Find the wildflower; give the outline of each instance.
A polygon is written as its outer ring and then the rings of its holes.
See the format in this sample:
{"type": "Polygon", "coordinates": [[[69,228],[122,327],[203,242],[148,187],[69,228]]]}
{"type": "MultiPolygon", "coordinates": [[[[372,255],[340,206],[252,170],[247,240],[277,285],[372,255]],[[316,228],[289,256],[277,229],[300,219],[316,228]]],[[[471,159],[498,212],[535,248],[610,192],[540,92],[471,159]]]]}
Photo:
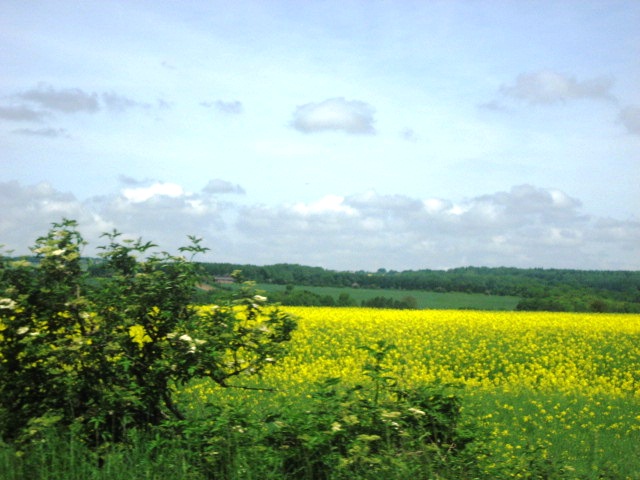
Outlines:
{"type": "Polygon", "coordinates": [[[135,343],[141,348],[143,347],[145,343],[148,343],[154,341],[149,337],[143,325],[134,325],[129,328],[129,333],[132,340],[135,343]]]}
{"type": "Polygon", "coordinates": [[[16,306],[16,302],[13,300],[9,298],[1,298],[0,301],[0,309],[6,309],[13,310],[16,306]]]}
{"type": "Polygon", "coordinates": [[[426,414],[425,412],[419,409],[412,407],[408,409],[408,411],[417,416],[425,416],[426,414]]]}
{"type": "Polygon", "coordinates": [[[192,342],[192,338],[188,335],[187,334],[183,334],[183,335],[179,337],[179,340],[186,342],[192,342]]]}
{"type": "Polygon", "coordinates": [[[52,250],[51,255],[55,256],[59,256],[65,253],[65,249],[57,249],[53,251],[52,250]]]}
{"type": "Polygon", "coordinates": [[[253,299],[257,302],[265,302],[267,301],[267,297],[259,295],[254,295],[253,299]]]}
{"type": "Polygon", "coordinates": [[[357,416],[355,415],[348,415],[344,417],[343,416],[343,421],[349,425],[355,425],[359,423],[359,420],[357,416]]]}
{"type": "Polygon", "coordinates": [[[393,418],[397,418],[401,416],[401,412],[394,411],[390,412],[389,412],[386,411],[381,413],[382,418],[390,419],[393,418]]]}
{"type": "Polygon", "coordinates": [[[18,329],[16,333],[19,335],[23,335],[27,333],[29,331],[29,327],[23,326],[18,329]]]}
{"type": "Polygon", "coordinates": [[[24,260],[18,260],[10,262],[10,266],[13,268],[31,267],[31,263],[29,261],[22,259],[24,260]]]}
{"type": "Polygon", "coordinates": [[[331,427],[331,431],[333,432],[337,432],[342,430],[342,427],[340,423],[338,422],[333,422],[331,427]]]}

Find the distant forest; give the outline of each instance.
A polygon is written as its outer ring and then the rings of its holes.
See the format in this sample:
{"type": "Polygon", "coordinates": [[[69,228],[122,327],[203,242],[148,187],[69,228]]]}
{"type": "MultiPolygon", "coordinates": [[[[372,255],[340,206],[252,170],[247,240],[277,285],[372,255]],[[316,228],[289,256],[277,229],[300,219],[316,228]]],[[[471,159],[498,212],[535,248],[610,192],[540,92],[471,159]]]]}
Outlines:
{"type": "MultiPolygon", "coordinates": [[[[518,297],[517,310],[536,311],[640,313],[640,271],[615,271],[496,267],[464,267],[445,270],[414,270],[398,271],[381,268],[374,272],[360,271],[338,271],[315,267],[286,263],[262,266],[226,263],[201,263],[205,276],[205,284],[212,288],[201,289],[196,295],[195,299],[201,303],[216,299],[216,291],[226,287],[219,282],[227,283],[232,272],[240,271],[242,278],[256,283],[288,286],[289,293],[293,287],[336,287],[345,289],[345,294],[336,299],[325,298],[304,290],[304,305],[331,305],[342,306],[355,305],[349,300],[349,293],[353,288],[380,289],[382,294],[362,306],[385,308],[414,308],[410,296],[403,302],[384,297],[384,290],[419,291],[442,293],[467,293],[518,297]]],[[[98,278],[105,275],[101,259],[87,257],[85,267],[89,275],[98,278]]],[[[298,304],[303,292],[297,291],[297,303],[287,303],[287,297],[270,298],[283,304],[298,304]]],[[[38,263],[37,257],[25,257],[32,263],[38,263]]]]}
{"type": "Polygon", "coordinates": [[[203,269],[213,278],[227,277],[233,271],[240,270],[244,279],[262,283],[282,285],[386,289],[401,290],[418,290],[436,292],[481,293],[479,294],[520,297],[517,310],[544,311],[606,312],[640,313],[640,271],[593,271],[554,269],[534,269],[474,267],[457,268],[448,270],[423,270],[397,271],[380,269],[375,272],[358,271],[354,272],[328,270],[320,267],[312,267],[294,264],[278,264],[266,266],[245,265],[225,263],[202,263],[203,269]]]}

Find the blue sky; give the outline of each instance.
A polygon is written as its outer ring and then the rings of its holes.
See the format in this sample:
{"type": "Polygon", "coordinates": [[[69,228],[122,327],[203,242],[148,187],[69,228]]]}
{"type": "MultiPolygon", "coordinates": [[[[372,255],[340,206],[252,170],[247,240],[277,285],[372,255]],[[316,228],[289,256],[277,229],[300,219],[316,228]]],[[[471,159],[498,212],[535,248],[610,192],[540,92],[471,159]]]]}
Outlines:
{"type": "Polygon", "coordinates": [[[206,260],[261,264],[287,262],[341,269],[395,269],[444,268],[468,265],[640,270],[640,3],[633,1],[308,1],[109,1],[4,1],[0,1],[0,204],[0,242],[21,253],[62,216],[77,219],[91,245],[99,245],[98,233],[115,228],[131,236],[154,240],[169,250],[184,243],[187,234],[200,235],[213,250],[206,260]]]}

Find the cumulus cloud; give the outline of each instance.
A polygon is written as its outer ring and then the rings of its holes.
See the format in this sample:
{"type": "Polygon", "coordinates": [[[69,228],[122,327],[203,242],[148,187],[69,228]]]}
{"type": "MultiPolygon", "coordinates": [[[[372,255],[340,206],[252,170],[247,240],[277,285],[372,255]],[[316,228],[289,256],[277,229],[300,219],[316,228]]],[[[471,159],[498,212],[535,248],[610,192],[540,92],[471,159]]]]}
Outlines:
{"type": "Polygon", "coordinates": [[[630,134],[640,135],[640,107],[636,106],[629,106],[622,109],[619,115],[619,119],[628,131],[630,134]]]}
{"type": "Polygon", "coordinates": [[[127,188],[122,191],[122,195],[131,203],[138,203],[145,202],[154,197],[171,197],[175,198],[184,195],[184,191],[180,185],[173,183],[156,182],[149,186],[143,187],[139,187],[127,188]]]}
{"type": "Polygon", "coordinates": [[[287,262],[354,270],[374,270],[381,266],[394,269],[446,268],[468,265],[597,269],[640,269],[640,221],[593,217],[584,213],[580,201],[559,190],[525,185],[468,199],[416,198],[403,195],[382,195],[372,191],[348,196],[328,195],[313,201],[277,205],[237,204],[219,201],[215,194],[231,192],[239,187],[223,180],[212,180],[199,192],[189,192],[176,183],[152,181],[143,183],[128,179],[120,192],[80,202],[71,194],[58,191],[48,184],[23,186],[16,182],[0,183],[0,242],[23,253],[34,240],[48,230],[50,223],[66,217],[77,219],[90,246],[104,244],[98,234],[115,228],[127,236],[153,241],[166,251],[175,251],[190,234],[202,237],[205,245],[213,248],[213,254],[203,260],[261,264],[287,262]]]}
{"type": "Polygon", "coordinates": [[[48,231],[52,223],[67,218],[78,220],[83,237],[90,243],[85,253],[92,256],[98,253],[97,246],[105,244],[100,234],[116,229],[128,238],[142,238],[158,244],[160,248],[177,254],[177,248],[187,243],[187,235],[194,235],[204,238],[209,246],[226,245],[227,240],[220,235],[225,229],[224,215],[234,208],[229,204],[220,202],[211,194],[200,192],[188,192],[180,185],[168,182],[155,182],[145,185],[127,178],[130,184],[118,192],[81,201],[69,193],[60,192],[47,183],[25,186],[17,182],[0,182],[0,208],[4,212],[0,219],[0,243],[7,249],[15,250],[16,254],[27,254],[35,239],[48,231]]]}
{"type": "Polygon", "coordinates": [[[374,109],[367,103],[360,101],[350,101],[340,97],[338,98],[331,98],[318,103],[309,103],[297,107],[293,114],[292,126],[297,130],[306,133],[311,133],[325,131],[341,131],[351,134],[375,134],[374,121],[374,109]]]}
{"type": "Polygon", "coordinates": [[[221,207],[215,199],[201,194],[185,192],[179,185],[167,183],[154,185],[144,188],[123,190],[120,194],[94,200],[92,207],[101,217],[116,225],[118,229],[132,236],[140,236],[158,243],[164,249],[174,249],[183,244],[187,235],[194,235],[211,238],[212,228],[221,229],[225,226],[221,216],[221,207]]]}
{"type": "Polygon", "coordinates": [[[328,195],[316,201],[306,204],[302,202],[294,204],[291,208],[294,213],[306,217],[313,215],[335,214],[356,215],[357,211],[344,203],[344,197],[335,195],[328,195]]]}
{"type": "Polygon", "coordinates": [[[24,186],[17,182],[0,182],[0,208],[2,212],[0,219],[0,244],[9,249],[15,249],[16,253],[24,254],[28,253],[28,247],[33,245],[35,239],[45,233],[50,227],[52,222],[60,222],[64,217],[73,218],[87,225],[95,225],[96,221],[90,214],[83,209],[80,203],[71,193],[61,192],[57,190],[48,183],[41,183],[34,185],[24,186]]]}
{"type": "Polygon", "coordinates": [[[503,95],[520,100],[526,101],[532,104],[538,104],[547,105],[559,103],[574,99],[596,99],[613,100],[610,90],[613,84],[613,79],[609,77],[601,77],[580,81],[560,73],[548,70],[522,74],[518,76],[513,84],[503,86],[500,90],[503,95]]]}
{"type": "Polygon", "coordinates": [[[238,227],[244,239],[259,238],[261,243],[269,245],[269,249],[256,250],[256,261],[285,261],[328,266],[332,268],[371,269],[381,265],[397,269],[444,268],[466,265],[536,267],[637,269],[640,264],[640,222],[630,221],[607,222],[582,214],[580,201],[558,190],[522,185],[507,191],[480,196],[458,202],[434,198],[420,199],[397,195],[379,195],[373,192],[345,197],[327,197],[316,202],[276,207],[244,208],[238,219],[238,227]],[[617,255],[616,251],[624,251],[625,255],[617,255]]]}

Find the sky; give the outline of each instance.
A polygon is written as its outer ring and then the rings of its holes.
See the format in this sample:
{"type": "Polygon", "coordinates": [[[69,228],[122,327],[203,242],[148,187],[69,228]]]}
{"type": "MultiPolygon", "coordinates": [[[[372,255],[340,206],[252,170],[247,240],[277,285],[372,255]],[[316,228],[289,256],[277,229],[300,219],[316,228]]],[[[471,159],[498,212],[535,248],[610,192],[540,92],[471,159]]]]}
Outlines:
{"type": "Polygon", "coordinates": [[[249,264],[295,263],[339,270],[395,270],[444,269],[466,266],[640,270],[640,2],[635,0],[495,1],[425,1],[125,0],[118,1],[0,0],[0,245],[22,255],[55,222],[74,218],[88,243],[84,253],[91,256],[104,241],[99,234],[118,230],[126,238],[143,238],[172,253],[194,234],[211,250],[200,260],[249,264]]]}

